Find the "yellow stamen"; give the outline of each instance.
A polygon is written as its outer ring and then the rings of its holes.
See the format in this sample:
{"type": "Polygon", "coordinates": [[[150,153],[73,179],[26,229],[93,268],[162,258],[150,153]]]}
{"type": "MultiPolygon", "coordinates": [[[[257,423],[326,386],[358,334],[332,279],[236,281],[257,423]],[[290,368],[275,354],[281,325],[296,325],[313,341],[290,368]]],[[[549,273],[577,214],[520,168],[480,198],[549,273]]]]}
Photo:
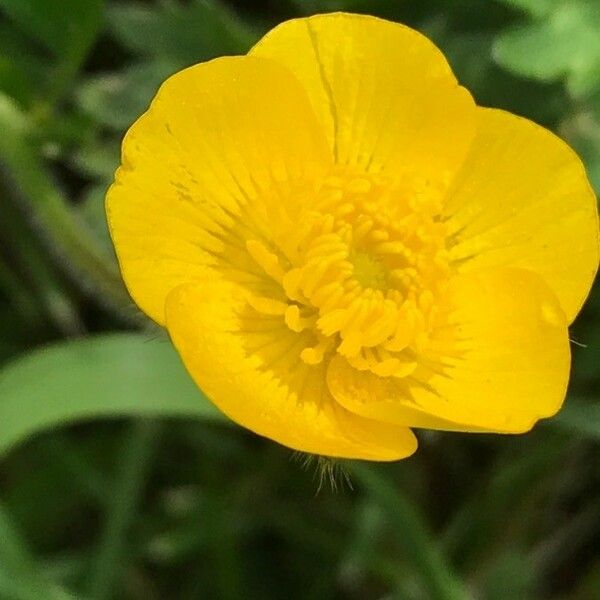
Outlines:
{"type": "Polygon", "coordinates": [[[246,247],[249,253],[259,266],[270,276],[277,281],[281,283],[284,275],[284,271],[279,262],[277,255],[267,250],[267,249],[261,242],[254,240],[248,240],[246,243],[246,247]]]}
{"type": "MultiPolygon", "coordinates": [[[[338,351],[358,370],[368,370],[381,377],[407,377],[418,367],[418,357],[438,350],[448,341],[433,338],[431,332],[449,316],[438,310],[437,299],[443,296],[444,282],[452,272],[445,243],[445,225],[438,219],[434,203],[427,201],[427,186],[419,193],[423,196],[418,199],[392,188],[390,180],[358,174],[349,177],[341,170],[316,187],[318,196],[307,211],[297,218],[297,223],[282,218],[281,226],[287,233],[277,238],[281,254],[266,248],[262,242],[250,239],[246,244],[249,254],[268,276],[280,283],[287,302],[257,295],[248,300],[255,309],[263,314],[282,316],[287,327],[294,332],[315,331],[318,343],[301,351],[300,360],[309,365],[319,364],[328,352],[338,351]]],[[[277,220],[277,212],[270,215],[277,220]]]]}
{"type": "Polygon", "coordinates": [[[248,302],[258,313],[269,315],[284,315],[287,308],[287,304],[283,302],[267,297],[261,296],[249,295],[248,302]]]}

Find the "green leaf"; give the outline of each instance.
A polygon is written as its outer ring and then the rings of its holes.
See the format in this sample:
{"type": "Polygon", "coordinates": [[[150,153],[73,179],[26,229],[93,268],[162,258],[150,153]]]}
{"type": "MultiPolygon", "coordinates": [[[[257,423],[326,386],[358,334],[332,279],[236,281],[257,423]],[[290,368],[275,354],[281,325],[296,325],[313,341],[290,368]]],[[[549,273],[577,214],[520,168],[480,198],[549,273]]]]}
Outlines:
{"type": "Polygon", "coordinates": [[[160,60],[131,66],[118,73],[102,74],[89,79],[83,83],[77,92],[76,96],[81,109],[99,123],[106,126],[117,130],[121,130],[127,127],[146,110],[153,96],[162,82],[180,68],[172,62],[160,60]]]}
{"type": "Polygon", "coordinates": [[[512,7],[526,12],[535,17],[542,17],[551,13],[563,0],[503,0],[504,3],[512,7]]]}
{"type": "Polygon", "coordinates": [[[76,149],[72,159],[73,166],[83,174],[91,179],[97,181],[110,183],[113,179],[117,168],[120,162],[120,142],[116,139],[111,139],[107,141],[101,141],[95,140],[76,149]]]}
{"type": "Polygon", "coordinates": [[[551,127],[556,127],[556,116],[565,112],[569,100],[562,87],[558,84],[517,77],[498,66],[492,58],[493,32],[484,32],[453,34],[439,37],[438,42],[459,80],[474,96],[478,105],[498,107],[522,115],[526,115],[540,124],[551,127]]]}
{"type": "Polygon", "coordinates": [[[119,131],[125,129],[146,109],[161,83],[170,75],[189,65],[224,54],[244,54],[260,34],[243,22],[217,1],[197,0],[188,4],[170,3],[151,8],[140,4],[119,4],[109,6],[107,14],[109,30],[122,45],[141,58],[140,62],[129,65],[121,71],[94,76],[82,84],[75,95],[82,110],[100,124],[119,131]]]}
{"type": "Polygon", "coordinates": [[[405,557],[419,576],[428,593],[427,597],[433,600],[463,600],[468,597],[462,583],[454,573],[429,532],[424,519],[417,507],[376,468],[359,463],[349,463],[349,470],[369,494],[373,502],[379,505],[387,515],[396,534],[396,539],[403,551],[405,557]]]}
{"type": "Polygon", "coordinates": [[[45,85],[48,74],[43,61],[38,55],[33,44],[28,44],[19,31],[12,27],[10,23],[0,22],[0,91],[9,95],[23,105],[29,106],[37,94],[39,89],[45,85]]]}
{"type": "Polygon", "coordinates": [[[105,518],[105,523],[96,557],[92,569],[89,593],[86,595],[92,600],[103,600],[114,597],[114,587],[122,577],[127,559],[127,542],[131,527],[135,519],[139,502],[157,446],[158,426],[155,422],[140,419],[133,423],[128,432],[120,454],[116,478],[105,518]]]}
{"type": "Polygon", "coordinates": [[[108,252],[114,252],[107,221],[105,207],[105,198],[108,187],[106,184],[98,184],[90,187],[86,190],[78,207],[79,214],[108,252]]]}
{"type": "MultiPolygon", "coordinates": [[[[52,111],[56,103],[68,92],[100,30],[102,19],[104,0],[63,0],[59,1],[37,0],[0,0],[0,7],[22,32],[51,51],[55,59],[52,70],[46,77],[46,86],[37,81],[37,95],[40,103],[39,112],[45,119],[52,111]]],[[[22,55],[28,54],[25,50],[22,55]]]]}
{"type": "Polygon", "coordinates": [[[32,38],[42,43],[58,56],[79,52],[83,47],[87,48],[90,41],[95,35],[101,23],[103,0],[62,0],[58,1],[38,0],[0,0],[0,7],[15,23],[21,30],[32,38]]]}
{"type": "Polygon", "coordinates": [[[579,436],[595,440],[600,440],[600,403],[598,400],[594,401],[585,401],[581,399],[567,399],[562,409],[548,424],[554,427],[569,431],[579,436]]]}
{"type": "Polygon", "coordinates": [[[398,20],[398,0],[293,0],[293,4],[300,13],[306,15],[339,11],[361,13],[383,17],[398,20]]]}
{"type": "Polygon", "coordinates": [[[120,311],[125,303],[130,304],[112,254],[108,254],[74,211],[39,155],[31,137],[32,121],[9,99],[0,94],[0,163],[4,168],[0,170],[0,179],[6,178],[11,188],[17,188],[21,207],[34,216],[36,224],[43,233],[47,245],[52,248],[55,255],[68,256],[68,260],[61,261],[61,267],[69,269],[70,273],[82,287],[100,292],[98,300],[104,302],[109,301],[114,308],[120,311]]]}
{"type": "Polygon", "coordinates": [[[72,595],[52,582],[44,575],[27,547],[10,515],[2,503],[0,505],[0,553],[0,597],[15,600],[36,600],[42,598],[49,600],[75,600],[72,595]]]}
{"type": "Polygon", "coordinates": [[[493,559],[477,572],[477,578],[481,580],[479,587],[483,589],[480,596],[488,600],[522,599],[533,598],[532,591],[535,582],[536,566],[534,560],[523,549],[510,547],[493,556],[493,559]]]}
{"type": "Polygon", "coordinates": [[[593,104],[577,112],[564,120],[561,126],[561,133],[580,155],[586,167],[588,176],[598,195],[600,195],[600,119],[595,113],[593,104]]]}
{"type": "Polygon", "coordinates": [[[107,15],[110,29],[117,40],[128,49],[139,55],[175,60],[179,67],[185,66],[224,54],[244,54],[258,37],[258,33],[239,19],[219,2],[206,0],[195,0],[186,5],[178,3],[163,4],[157,9],[138,4],[118,4],[109,7],[107,15]]]}
{"type": "Polygon", "coordinates": [[[567,2],[556,3],[554,8],[547,6],[547,14],[534,13],[533,22],[507,31],[499,36],[495,42],[494,55],[498,63],[505,68],[519,75],[550,82],[565,77],[570,93],[575,97],[581,97],[591,93],[600,85],[600,13],[596,0],[576,0],[567,2]],[[544,16],[543,20],[535,18],[544,16]]]}
{"type": "Polygon", "coordinates": [[[35,351],[4,367],[0,372],[0,454],[42,430],[89,419],[134,416],[178,416],[221,421],[222,416],[204,396],[189,377],[169,341],[152,339],[146,334],[106,334],[73,342],[61,343],[35,351]]]}
{"type": "Polygon", "coordinates": [[[546,434],[529,442],[524,438],[515,438],[514,446],[508,446],[502,454],[498,453],[489,471],[488,479],[484,476],[472,482],[470,491],[454,514],[446,527],[441,539],[446,551],[463,570],[475,570],[485,557],[496,553],[506,540],[503,535],[525,512],[528,499],[533,495],[545,492],[547,483],[556,471],[556,466],[565,460],[570,440],[567,436],[546,434]]]}

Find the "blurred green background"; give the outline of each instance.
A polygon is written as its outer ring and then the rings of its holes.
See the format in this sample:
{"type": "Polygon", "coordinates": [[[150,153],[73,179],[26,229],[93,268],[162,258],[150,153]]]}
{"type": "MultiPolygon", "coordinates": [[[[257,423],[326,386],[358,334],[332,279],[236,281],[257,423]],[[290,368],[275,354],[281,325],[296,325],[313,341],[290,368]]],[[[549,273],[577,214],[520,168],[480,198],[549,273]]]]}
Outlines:
{"type": "Polygon", "coordinates": [[[420,451],[410,460],[387,465],[346,463],[352,487],[338,474],[336,492],[326,480],[319,491],[319,464],[295,460],[290,451],[226,423],[191,384],[165,336],[134,308],[122,287],[106,229],[102,200],[119,160],[119,143],[127,126],[144,110],[162,79],[181,68],[218,55],[244,53],[260,35],[285,18],[335,10],[364,12],[409,24],[430,36],[446,53],[461,82],[471,89],[480,104],[505,108],[552,128],[580,152],[596,189],[600,190],[600,0],[338,0],[204,1],[0,0],[0,600],[260,598],[451,599],[600,598],[600,290],[596,289],[571,332],[574,358],[569,398],[562,413],[526,435],[510,437],[420,432],[420,451]]]}

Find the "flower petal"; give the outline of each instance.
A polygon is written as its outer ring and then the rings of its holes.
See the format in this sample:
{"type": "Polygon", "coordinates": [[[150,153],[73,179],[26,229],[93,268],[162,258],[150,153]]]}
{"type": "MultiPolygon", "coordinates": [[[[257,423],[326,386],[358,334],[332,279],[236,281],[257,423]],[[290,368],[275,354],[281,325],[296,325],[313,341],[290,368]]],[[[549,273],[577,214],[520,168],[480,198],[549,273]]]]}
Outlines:
{"type": "Polygon", "coordinates": [[[497,265],[531,269],[541,275],[557,296],[570,323],[574,319],[589,291],[597,269],[599,257],[598,216],[595,196],[586,177],[585,169],[576,154],[558,137],[532,122],[503,111],[492,109],[479,109],[478,133],[460,174],[449,192],[445,208],[450,233],[455,237],[450,255],[463,273],[497,265]]]}
{"type": "Polygon", "coordinates": [[[174,343],[192,377],[212,401],[229,417],[246,428],[297,450],[329,456],[378,460],[395,460],[412,454],[416,448],[416,439],[409,429],[365,419],[344,410],[329,394],[325,380],[325,368],[321,365],[309,366],[299,359],[299,352],[311,343],[310,333],[298,334],[287,329],[282,318],[260,315],[248,305],[246,289],[230,282],[214,279],[200,284],[183,285],[175,289],[167,299],[167,327],[174,343]]]}
{"type": "Polygon", "coordinates": [[[520,269],[497,269],[456,277],[449,290],[448,298],[453,311],[454,334],[460,336],[459,352],[453,351],[434,364],[420,367],[414,377],[403,379],[381,377],[353,370],[341,356],[331,362],[328,373],[328,385],[334,397],[347,409],[363,416],[401,425],[451,430],[521,432],[530,429],[537,419],[555,414],[564,399],[569,372],[570,358],[566,319],[560,306],[552,292],[537,274],[520,269]]]}
{"type": "Polygon", "coordinates": [[[358,166],[372,172],[386,172],[402,180],[416,179],[420,185],[432,185],[443,190],[463,160],[474,133],[475,119],[475,106],[469,93],[458,85],[444,56],[425,36],[405,26],[368,16],[335,13],[287,21],[272,30],[250,51],[250,55],[271,58],[288,67],[298,78],[307,90],[317,114],[324,126],[338,163],[358,166]]]}
{"type": "Polygon", "coordinates": [[[226,256],[234,269],[252,269],[252,262],[242,245],[248,237],[261,239],[266,204],[270,202],[278,206],[284,202],[294,186],[306,180],[311,181],[331,165],[331,154],[304,90],[287,70],[272,61],[251,57],[226,57],[191,67],[174,75],[163,84],[149,110],[130,128],[123,145],[123,163],[107,196],[107,213],[113,239],[125,281],[136,303],[157,322],[163,324],[165,299],[170,290],[182,283],[197,280],[207,265],[216,265],[215,255],[226,256]]]}

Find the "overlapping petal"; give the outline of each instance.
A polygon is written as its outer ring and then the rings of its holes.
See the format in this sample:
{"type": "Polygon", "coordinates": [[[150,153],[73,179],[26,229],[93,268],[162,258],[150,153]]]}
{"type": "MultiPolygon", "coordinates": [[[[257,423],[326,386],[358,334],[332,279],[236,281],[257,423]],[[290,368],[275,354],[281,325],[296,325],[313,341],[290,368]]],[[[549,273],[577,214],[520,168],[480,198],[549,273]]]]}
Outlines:
{"type": "Polygon", "coordinates": [[[479,117],[477,135],[461,171],[446,199],[445,209],[451,241],[451,257],[463,273],[496,266],[509,266],[530,269],[541,275],[557,296],[570,322],[574,319],[590,289],[598,266],[599,248],[598,216],[595,195],[587,179],[584,167],[575,153],[554,134],[530,121],[500,110],[480,108],[478,112],[479,117]]]}
{"type": "Polygon", "coordinates": [[[369,172],[384,172],[403,182],[409,191],[426,188],[432,193],[442,193],[463,161],[473,136],[475,123],[475,106],[469,93],[458,84],[443,54],[425,36],[405,26],[368,16],[335,13],[287,21],[269,32],[251,51],[250,55],[270,58],[289,68],[303,84],[324,127],[338,163],[362,168],[369,172]]]}
{"type": "Polygon", "coordinates": [[[333,400],[327,388],[323,365],[310,366],[299,360],[299,353],[310,341],[310,334],[296,334],[287,329],[282,320],[257,313],[247,303],[247,291],[237,284],[213,278],[203,283],[179,286],[169,296],[167,302],[167,326],[173,341],[193,379],[219,408],[239,424],[292,448],[321,455],[378,460],[392,460],[409,456],[416,448],[416,439],[408,428],[373,421],[351,413],[333,400]]]}
{"type": "Polygon", "coordinates": [[[404,379],[387,378],[353,370],[342,357],[335,357],[329,366],[328,383],[331,393],[347,409],[363,416],[398,424],[439,429],[458,429],[474,431],[521,432],[530,429],[537,419],[550,416],[557,412],[564,398],[569,373],[570,357],[566,318],[554,294],[539,276],[529,271],[516,269],[501,268],[457,277],[448,290],[448,299],[452,312],[452,325],[438,333],[439,357],[421,357],[419,368],[412,377],[404,379]]]}
{"type": "Polygon", "coordinates": [[[283,204],[295,185],[316,179],[331,165],[331,155],[305,92],[286,69],[271,61],[252,57],[227,57],[198,65],[177,73],[164,83],[149,110],[130,129],[124,141],[122,163],[107,197],[108,220],[124,279],[135,302],[158,323],[164,324],[164,305],[167,294],[179,284],[199,279],[206,265],[214,265],[238,278],[256,279],[255,264],[247,255],[244,244],[247,237],[262,238],[269,235],[265,221],[266,203],[283,204]]]}

